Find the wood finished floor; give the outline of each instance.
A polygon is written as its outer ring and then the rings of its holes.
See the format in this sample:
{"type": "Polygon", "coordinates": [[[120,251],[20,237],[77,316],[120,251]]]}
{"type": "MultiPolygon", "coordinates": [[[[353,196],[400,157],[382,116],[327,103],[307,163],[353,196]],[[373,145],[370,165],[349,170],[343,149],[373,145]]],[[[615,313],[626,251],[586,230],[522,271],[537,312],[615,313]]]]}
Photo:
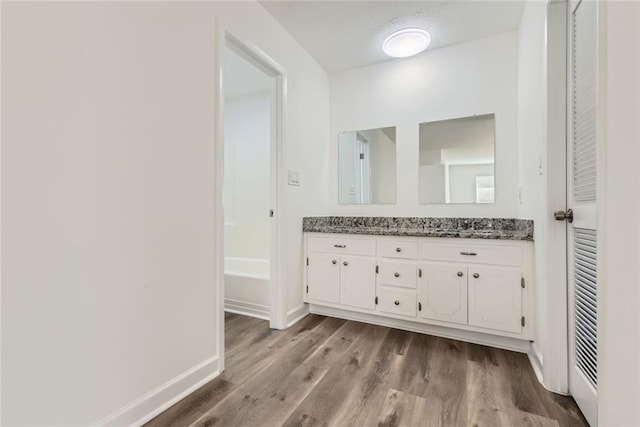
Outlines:
{"type": "Polygon", "coordinates": [[[379,326],[315,315],[310,315],[286,331],[270,330],[266,321],[233,314],[226,314],[226,370],[218,377],[150,421],[146,426],[445,426],[587,426],[572,398],[549,393],[539,384],[525,355],[473,344],[379,326]]]}

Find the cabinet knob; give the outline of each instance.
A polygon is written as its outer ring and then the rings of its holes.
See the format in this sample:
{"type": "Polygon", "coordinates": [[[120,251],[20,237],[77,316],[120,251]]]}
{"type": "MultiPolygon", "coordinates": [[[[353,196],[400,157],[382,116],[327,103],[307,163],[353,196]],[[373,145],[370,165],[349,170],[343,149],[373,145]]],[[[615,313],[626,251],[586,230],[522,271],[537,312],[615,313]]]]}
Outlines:
{"type": "Polygon", "coordinates": [[[397,253],[401,252],[401,248],[399,247],[398,247],[396,248],[396,252],[399,252],[397,253]]]}
{"type": "Polygon", "coordinates": [[[477,279],[478,278],[481,276],[477,273],[475,273],[474,272],[473,277],[477,279]]]}
{"type": "Polygon", "coordinates": [[[394,275],[397,279],[400,275],[397,271],[394,275]]]}
{"type": "Polygon", "coordinates": [[[337,264],[337,260],[332,260],[332,264],[335,264],[333,265],[337,264]]]}
{"type": "Polygon", "coordinates": [[[346,261],[344,261],[343,264],[344,266],[348,266],[348,262],[346,261]]]}
{"type": "Polygon", "coordinates": [[[458,278],[459,277],[462,277],[463,275],[463,271],[462,273],[461,271],[457,273],[458,278]]]}
{"type": "Polygon", "coordinates": [[[395,300],[394,303],[396,306],[400,305],[400,301],[399,300],[395,300]]]}

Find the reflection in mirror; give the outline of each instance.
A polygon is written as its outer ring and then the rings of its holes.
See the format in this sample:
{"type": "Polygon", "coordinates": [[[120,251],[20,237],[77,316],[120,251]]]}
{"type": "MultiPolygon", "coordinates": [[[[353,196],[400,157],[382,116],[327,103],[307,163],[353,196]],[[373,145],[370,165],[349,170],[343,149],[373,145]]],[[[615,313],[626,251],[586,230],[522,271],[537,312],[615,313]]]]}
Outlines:
{"type": "Polygon", "coordinates": [[[393,204],[396,200],[396,127],[391,127],[359,131],[345,132],[339,133],[338,144],[338,162],[339,204],[393,204]]]}
{"type": "Polygon", "coordinates": [[[419,199],[421,204],[464,203],[495,203],[495,114],[484,115],[419,124],[419,199]]]}

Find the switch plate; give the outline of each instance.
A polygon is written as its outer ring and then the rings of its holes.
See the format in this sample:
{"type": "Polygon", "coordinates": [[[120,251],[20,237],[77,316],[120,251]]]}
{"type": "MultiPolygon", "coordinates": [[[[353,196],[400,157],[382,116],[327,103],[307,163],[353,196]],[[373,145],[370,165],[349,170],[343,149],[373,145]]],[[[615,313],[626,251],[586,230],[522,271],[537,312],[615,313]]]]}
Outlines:
{"type": "Polygon", "coordinates": [[[300,173],[296,171],[289,170],[288,173],[288,185],[296,186],[300,186],[300,173]]]}

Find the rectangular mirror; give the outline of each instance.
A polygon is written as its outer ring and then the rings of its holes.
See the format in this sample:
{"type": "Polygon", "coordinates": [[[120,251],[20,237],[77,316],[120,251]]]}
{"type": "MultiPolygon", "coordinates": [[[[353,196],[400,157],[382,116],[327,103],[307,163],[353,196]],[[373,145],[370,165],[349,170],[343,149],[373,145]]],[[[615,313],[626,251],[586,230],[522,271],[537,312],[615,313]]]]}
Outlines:
{"type": "Polygon", "coordinates": [[[468,117],[420,124],[419,131],[419,201],[423,204],[466,203],[495,203],[495,114],[468,117]]]}
{"type": "Polygon", "coordinates": [[[396,202],[396,127],[391,127],[357,131],[339,133],[338,144],[338,162],[339,204],[392,204],[396,202]]]}

